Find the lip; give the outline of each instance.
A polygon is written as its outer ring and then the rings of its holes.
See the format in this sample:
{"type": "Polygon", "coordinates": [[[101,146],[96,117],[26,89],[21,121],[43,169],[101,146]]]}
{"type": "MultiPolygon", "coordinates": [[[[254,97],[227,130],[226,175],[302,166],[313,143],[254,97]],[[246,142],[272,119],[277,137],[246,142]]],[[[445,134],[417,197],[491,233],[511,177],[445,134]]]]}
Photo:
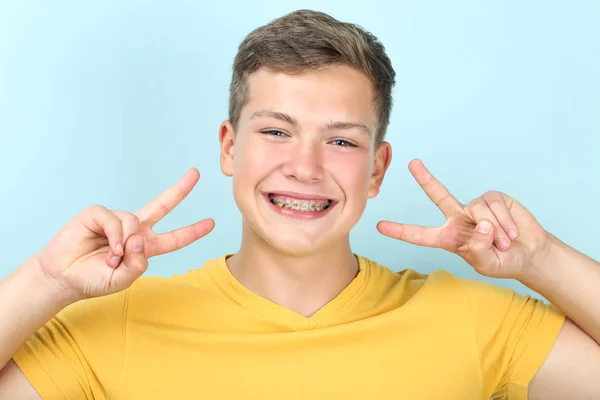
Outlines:
{"type": "MultiPolygon", "coordinates": [[[[291,197],[294,197],[290,195],[291,192],[271,192],[263,194],[263,197],[268,207],[276,213],[281,216],[298,220],[314,220],[322,218],[329,214],[330,211],[336,206],[337,202],[332,200],[328,208],[322,211],[298,211],[277,206],[272,203],[269,197],[270,193],[275,193],[279,195],[283,195],[291,197]]],[[[299,199],[329,199],[326,197],[320,196],[318,197],[296,197],[299,199]]]]}

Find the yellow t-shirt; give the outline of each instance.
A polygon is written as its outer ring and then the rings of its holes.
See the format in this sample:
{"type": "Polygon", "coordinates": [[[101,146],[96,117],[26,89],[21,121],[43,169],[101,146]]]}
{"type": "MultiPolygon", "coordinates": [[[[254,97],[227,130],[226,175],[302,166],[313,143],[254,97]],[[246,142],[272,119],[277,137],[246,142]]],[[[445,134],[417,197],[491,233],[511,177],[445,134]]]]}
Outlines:
{"type": "Polygon", "coordinates": [[[526,399],[528,384],[548,354],[562,326],[565,316],[549,304],[485,282],[457,278],[442,269],[425,276],[410,269],[397,273],[359,256],[360,271],[354,280],[335,298],[312,316],[307,318],[258,296],[243,286],[230,274],[223,256],[185,274],[170,278],[142,277],[128,290],[109,296],[81,301],[66,308],[44,326],[15,354],[14,360],[44,399],[311,399],[431,399],[458,400],[499,398],[526,399]]]}

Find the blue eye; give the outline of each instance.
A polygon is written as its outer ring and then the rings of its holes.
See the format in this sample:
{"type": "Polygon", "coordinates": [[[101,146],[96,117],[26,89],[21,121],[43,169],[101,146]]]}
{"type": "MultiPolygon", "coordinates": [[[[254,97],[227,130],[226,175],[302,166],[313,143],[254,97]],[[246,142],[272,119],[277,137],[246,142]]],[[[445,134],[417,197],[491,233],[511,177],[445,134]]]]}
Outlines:
{"type": "Polygon", "coordinates": [[[331,143],[341,147],[357,147],[356,145],[348,141],[340,139],[336,139],[338,140],[333,140],[331,143]]]}
{"type": "Polygon", "coordinates": [[[268,131],[263,131],[262,133],[267,135],[274,136],[282,137],[286,136],[283,132],[276,130],[266,130],[268,131]]]}

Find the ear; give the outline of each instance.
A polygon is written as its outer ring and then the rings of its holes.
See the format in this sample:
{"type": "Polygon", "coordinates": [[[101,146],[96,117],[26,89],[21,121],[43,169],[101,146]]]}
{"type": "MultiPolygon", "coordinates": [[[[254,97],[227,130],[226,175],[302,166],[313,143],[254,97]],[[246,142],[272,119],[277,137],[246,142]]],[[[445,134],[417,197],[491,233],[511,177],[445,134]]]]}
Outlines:
{"type": "Polygon", "coordinates": [[[221,172],[227,176],[233,176],[234,166],[235,133],[232,125],[230,121],[226,120],[220,125],[219,134],[220,149],[221,149],[220,158],[221,172]]]}
{"type": "Polygon", "coordinates": [[[390,164],[392,157],[392,150],[391,145],[385,141],[380,144],[375,153],[374,166],[369,186],[368,197],[373,198],[378,195],[386,172],[390,164]]]}

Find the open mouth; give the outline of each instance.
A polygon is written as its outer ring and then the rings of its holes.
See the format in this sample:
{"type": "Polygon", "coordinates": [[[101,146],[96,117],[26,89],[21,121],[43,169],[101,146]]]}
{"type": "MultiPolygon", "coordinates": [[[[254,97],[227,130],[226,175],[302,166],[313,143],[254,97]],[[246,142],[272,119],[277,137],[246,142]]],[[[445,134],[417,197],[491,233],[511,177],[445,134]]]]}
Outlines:
{"type": "Polygon", "coordinates": [[[300,199],[278,194],[270,193],[267,196],[270,202],[277,207],[300,212],[321,212],[329,208],[333,204],[333,200],[329,199],[300,199]]]}

